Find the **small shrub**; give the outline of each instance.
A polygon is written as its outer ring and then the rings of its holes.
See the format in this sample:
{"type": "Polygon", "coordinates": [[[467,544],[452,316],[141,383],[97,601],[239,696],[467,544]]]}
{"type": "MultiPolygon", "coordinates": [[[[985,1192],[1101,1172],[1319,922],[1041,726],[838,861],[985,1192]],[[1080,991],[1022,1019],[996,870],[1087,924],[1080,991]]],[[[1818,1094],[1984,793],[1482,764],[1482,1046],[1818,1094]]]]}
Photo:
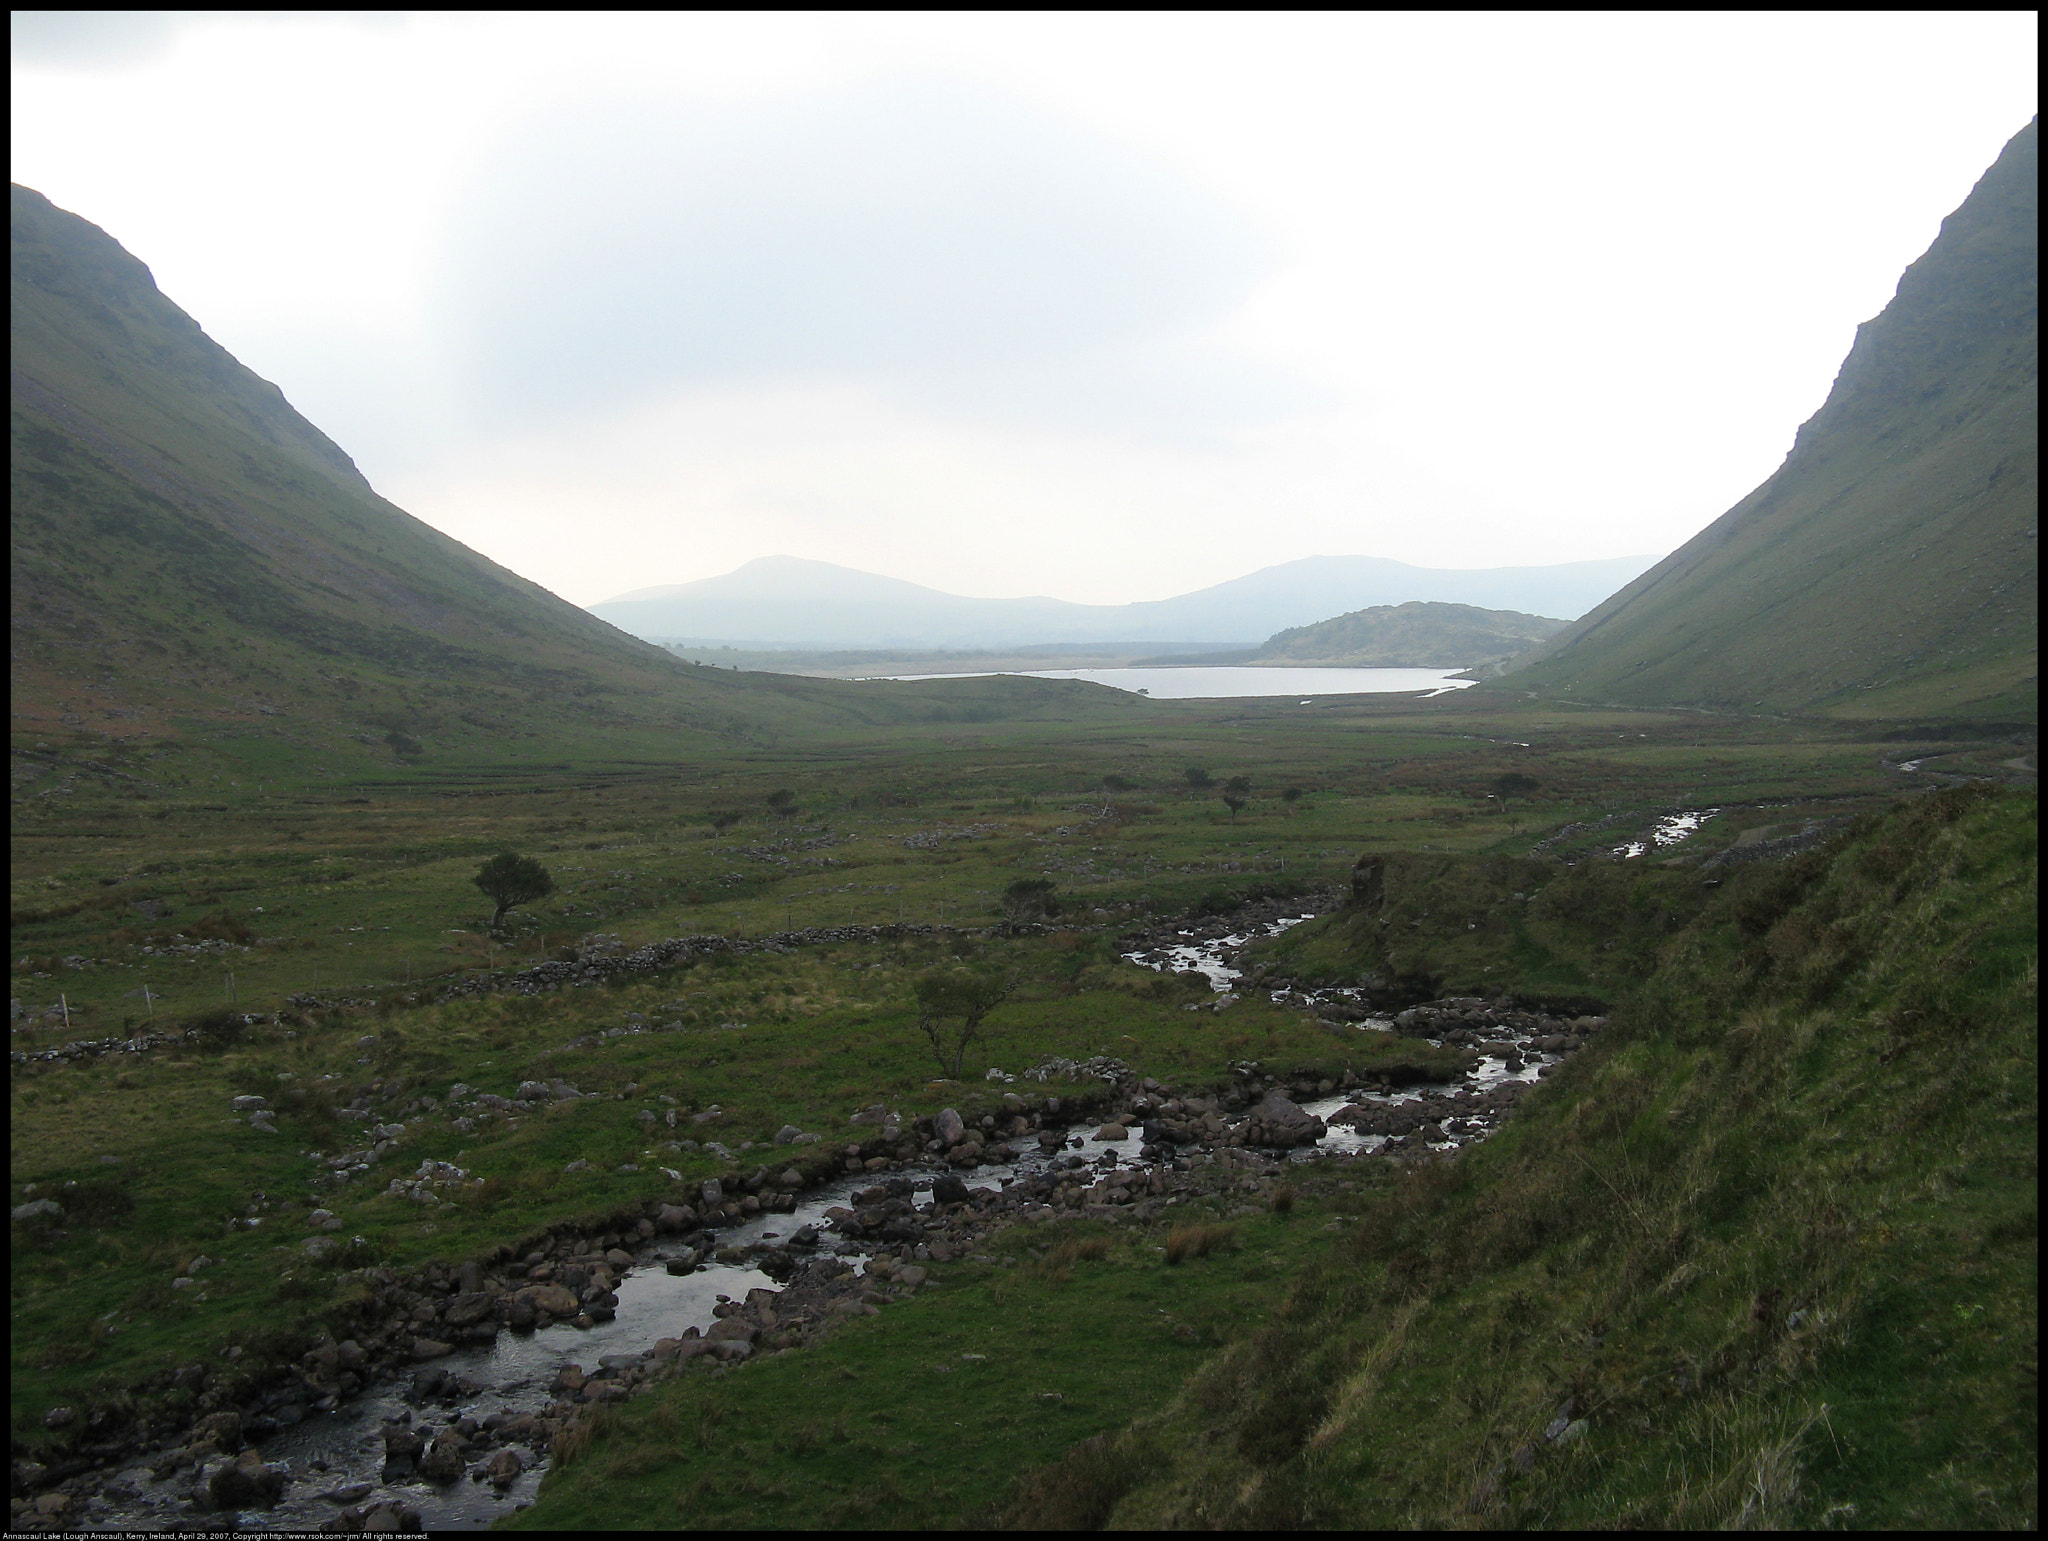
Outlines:
{"type": "Polygon", "coordinates": [[[75,1187],[64,1189],[61,1199],[70,1218],[82,1224],[101,1225],[118,1220],[133,1212],[136,1204],[123,1179],[115,1176],[104,1176],[79,1181],[75,1187]]]}
{"type": "Polygon", "coordinates": [[[1270,1197],[1270,1206],[1273,1212],[1284,1215],[1291,1213],[1297,1198],[1297,1190],[1291,1185],[1283,1184],[1275,1189],[1270,1197]]]}
{"type": "Polygon", "coordinates": [[[1095,1435],[1072,1448],[1058,1463],[1029,1474],[1020,1482],[1016,1497],[995,1522],[1001,1529],[1090,1530],[1103,1529],[1120,1500],[1168,1464],[1162,1451],[1148,1439],[1109,1432],[1095,1435]]]}
{"type": "Polygon", "coordinates": [[[241,1012],[222,1008],[198,1014],[185,1020],[183,1028],[203,1043],[215,1046],[226,1046],[239,1041],[247,1028],[241,1012]]]}
{"type": "Polygon", "coordinates": [[[225,908],[204,918],[184,929],[187,936],[199,939],[219,940],[245,945],[255,940],[255,933],[225,908]]]}
{"type": "Polygon", "coordinates": [[[1166,1243],[1166,1260],[1169,1265],[1177,1265],[1188,1259],[1199,1259],[1212,1253],[1233,1249],[1236,1244],[1236,1231],[1234,1226],[1216,1224],[1195,1224],[1175,1227],[1169,1234],[1166,1243]]]}

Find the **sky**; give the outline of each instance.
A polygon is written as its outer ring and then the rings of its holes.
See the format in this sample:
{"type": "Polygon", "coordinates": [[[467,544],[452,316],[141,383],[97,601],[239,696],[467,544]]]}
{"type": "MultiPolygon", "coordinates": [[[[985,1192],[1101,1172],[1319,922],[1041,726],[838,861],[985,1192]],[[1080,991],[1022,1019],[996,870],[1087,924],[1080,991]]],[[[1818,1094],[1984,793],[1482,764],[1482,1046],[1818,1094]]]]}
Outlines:
{"type": "Polygon", "coordinates": [[[14,12],[12,177],[102,227],[151,267],[162,290],[350,453],[380,492],[427,522],[578,604],[715,575],[767,554],[813,557],[965,594],[1114,603],[1167,597],[1297,557],[1350,553],[1459,569],[1668,552],[1766,478],[1823,398],[1852,339],[2035,105],[2035,21],[2030,12],[808,13],[14,12]]]}

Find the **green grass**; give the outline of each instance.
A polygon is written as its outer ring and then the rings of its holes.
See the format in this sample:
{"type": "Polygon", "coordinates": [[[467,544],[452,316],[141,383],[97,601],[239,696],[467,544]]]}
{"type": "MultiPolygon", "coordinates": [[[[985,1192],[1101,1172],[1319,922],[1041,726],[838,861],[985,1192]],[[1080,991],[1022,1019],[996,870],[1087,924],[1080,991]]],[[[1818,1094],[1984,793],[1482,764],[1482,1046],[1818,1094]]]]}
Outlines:
{"type": "Polygon", "coordinates": [[[1276,1317],[1218,1355],[1161,1415],[1140,1418],[1118,1443],[1040,1479],[1052,1513],[1080,1486],[1113,1525],[1647,1527],[1866,1525],[1889,1528],[2027,1527],[2036,1521],[2036,1119],[2035,800],[1978,789],[1936,796],[1864,827],[1838,854],[1751,873],[1674,943],[1601,1040],[1524,1104],[1515,1122],[1457,1164],[1414,1169],[1369,1205],[1331,1257],[1297,1277],[1276,1317]],[[1569,1397],[1589,1424],[1582,1439],[1558,1448],[1542,1432],[1569,1397]]]}
{"type": "MultiPolygon", "coordinates": [[[[1433,1407],[1460,1403],[1472,1343],[1510,1365],[1515,1419],[1609,1363],[1581,1362],[1596,1322],[1621,1320],[1615,1290],[1648,1288],[1629,1232],[1601,1230],[1618,1208],[1679,1172],[1716,1194],[1713,1224],[1741,1238],[1772,1172],[1823,1169],[1813,1142],[1847,1128],[1842,1157],[1871,1158],[1859,1102],[1764,1102],[1730,1111],[1748,1075],[1724,1069],[1721,1039],[1772,1011],[1788,1040],[1820,1055],[1871,1014],[1830,998],[1792,1003],[1728,993],[1752,956],[1819,924],[1800,887],[1788,899],[1771,886],[1788,867],[1750,868],[1718,891],[1687,869],[1631,864],[1542,870],[1579,899],[1503,929],[1488,920],[1527,866],[1526,851],[1566,823],[1741,795],[1698,839],[1705,851],[1815,809],[1882,808],[1902,778],[1878,762],[1946,747],[1960,766],[1999,763],[2010,743],[1957,746],[1808,729],[1539,708],[1498,717],[1429,704],[1354,703],[1308,722],[1257,702],[1180,711],[1157,740],[1098,725],[869,729],[866,738],[660,767],[602,762],[279,794],[214,786],[165,788],[162,817],[101,822],[125,801],[82,780],[61,813],[18,829],[12,993],[38,1006],[63,990],[76,1013],[72,1037],[140,1022],[128,992],[151,980],[160,1016],[180,1020],[221,1005],[220,961],[167,962],[120,933],[193,927],[226,909],[264,944],[233,956],[242,1006],[275,1007],[318,966],[323,993],[374,1004],[291,1013],[237,1041],[16,1071],[12,1077],[10,1173],[18,1197],[25,1183],[109,1182],[121,1191],[106,1213],[16,1238],[11,1349],[12,1424],[26,1449],[43,1448],[42,1412],[59,1402],[140,1404],[168,1417],[187,1393],[164,1390],[162,1376],[233,1345],[249,1350],[232,1373],[245,1378],[361,1307],[358,1286],[296,1259],[310,1207],[333,1207],[365,1242],[351,1262],[454,1262],[550,1225],[634,1205],[669,1189],[659,1165],[686,1179],[725,1169],[717,1161],[660,1150],[635,1115],[720,1106],[724,1118],[676,1132],[739,1145],[789,1122],[833,1134],[854,1109],[884,1099],[908,1114],[961,1105],[993,1089],[931,1083],[936,1068],[911,1025],[910,978],[957,955],[1024,975],[970,1061],[1015,1071],[1047,1055],[1111,1054],[1182,1088],[1217,1084],[1241,1060],[1327,1077],[1375,1068],[1361,1042],[1406,1058],[1427,1046],[1336,1036],[1254,997],[1225,1013],[1184,1011],[1202,996],[1119,960],[1113,936],[1149,911],[1169,911],[1282,883],[1342,884],[1360,850],[1389,858],[1390,902],[1441,929],[1417,935],[1418,956],[1512,969],[1519,984],[1571,984],[1648,1003],[1634,1037],[1616,1033],[1615,1080],[1595,1082],[1598,1113],[1564,1120],[1570,1077],[1534,1100],[1467,1168],[1499,1189],[1414,1199],[1362,1170],[1356,1192],[1305,1193],[1295,1220],[1388,1206],[1425,1268],[1463,1269],[1457,1310],[1415,1306],[1408,1293],[1316,1327],[1333,1344],[1436,1333],[1374,1469],[1407,1472],[1396,1489],[1357,1474],[1304,1492],[1398,1491],[1409,1508],[1371,1511],[1451,1520],[1522,1425],[1460,1412],[1455,1472],[1420,1454],[1433,1407]],[[994,897],[1019,875],[1051,874],[1075,925],[1041,938],[1007,940],[957,932],[704,962],[602,988],[436,1002],[420,975],[461,978],[494,959],[468,875],[505,843],[540,855],[563,889],[512,931],[495,961],[613,931],[630,943],[694,931],[895,919],[994,920],[994,897]],[[559,1075],[605,1096],[520,1122],[461,1133],[419,1101],[457,1082],[506,1093],[525,1077],[559,1075]],[[376,1120],[418,1119],[397,1155],[342,1190],[313,1185],[312,1151],[355,1144],[330,1105],[369,1089],[376,1120]],[[487,1183],[473,1200],[432,1211],[379,1195],[425,1158],[457,1161],[487,1183]],[[1563,1228],[1532,1255],[1478,1249],[1437,1257],[1444,1236],[1488,1234],[1472,1215],[1535,1206],[1533,1224],[1563,1228]],[[281,1134],[265,1136],[225,1117],[235,1092],[336,1087],[279,1119],[281,1134]],[[1253,774],[1255,804],[1237,819],[1178,779],[1187,764],[1253,774]],[[1543,788],[1505,813],[1479,791],[1501,765],[1537,756],[1543,788]],[[829,826],[834,845],[778,851],[790,867],[738,854],[829,826]],[[1727,1129],[1689,1155],[1672,1149],[1668,1129],[1727,1129]],[[785,824],[765,812],[770,790],[788,786],[803,810],[785,824]],[[217,1263],[175,1295],[169,1279],[203,1251],[217,1263]],[[912,835],[982,826],[973,839],[906,846],[912,835]],[[748,810],[731,834],[708,839],[708,814],[748,810]],[[679,1031],[598,1038],[637,1019],[679,1031]],[[1113,773],[1138,784],[1110,799],[1097,789],[1113,773]],[[260,1214],[257,1231],[225,1229],[229,1215],[260,1214]],[[130,907],[151,897],[167,908],[147,922],[130,907]],[[1290,812],[1271,790],[1308,788],[1290,812]],[[1809,1144],[1767,1152],[1787,1131],[1809,1144]]],[[[920,1450],[863,1488],[849,1456],[832,1477],[844,1523],[1027,1523],[1047,1514],[1170,1514],[1194,1488],[1177,1462],[1176,1441],[1222,1433],[1225,1463],[1240,1488],[1266,1469],[1231,1443],[1229,1406],[1184,1400],[1203,1353],[1223,1354],[1329,1276],[1309,1266],[1309,1252],[1262,1271],[1233,1253],[1231,1311],[1202,1318],[1207,1351],[1178,1340],[1117,1342],[1125,1401],[1092,1402],[1088,1421],[1005,1424],[1013,1408],[972,1398],[947,1461],[1038,1464],[1048,1487],[927,1481],[920,1450]],[[1045,1465],[1069,1445],[1141,1413],[1188,1419],[1163,1445],[1140,1432],[1045,1465]]],[[[1918,1168],[1885,1179],[1906,1195],[1901,1213],[1949,1215],[1945,1232],[1887,1222],[1919,1251],[1888,1253],[1941,1312],[1993,1307],[2011,1289],[2008,1193],[1989,1183],[1980,1212],[1918,1168]],[[1988,1245],[1993,1295],[1911,1270],[1988,1245]]],[[[837,1418],[803,1434],[808,1388],[784,1420],[714,1411],[757,1377],[801,1377],[807,1353],[690,1386],[716,1414],[748,1445],[762,1486],[800,1491],[804,1462],[835,1460],[837,1418]]],[[[1714,1279],[1643,1319],[1627,1363],[1713,1365],[1744,1282],[1761,1278],[1761,1253],[1713,1254],[1714,1279]]],[[[919,1403],[922,1391],[888,1379],[894,1321],[911,1323],[927,1302],[856,1330],[874,1337],[861,1414],[919,1403]]],[[[2018,905],[2009,853],[1961,867],[1944,893],[1971,903],[2018,905]]],[[[696,1512],[783,1500],[745,1492],[718,1466],[689,1468],[696,1512]]],[[[1373,961],[1345,940],[1351,918],[1289,932],[1339,973],[1373,961]]],[[[1724,1384],[1682,1413],[1718,1441],[1755,1408],[1724,1384]]],[[[1295,1395],[1211,1366],[1245,1408],[1271,1405],[1274,1428],[1293,1427],[1295,1395]]],[[[948,1288],[989,1317],[1006,1362],[1031,1364],[969,1272],[948,1288]]],[[[1899,1062],[1944,1109],[1982,1101],[1983,1088],[1930,1080],[1920,1059],[1899,1062]]],[[[1112,1270],[1077,1259],[1067,1290],[1144,1273],[1134,1252],[1112,1270]]],[[[1392,1266],[1376,1252],[1341,1263],[1339,1274],[1375,1293],[1392,1266]]],[[[1754,1439],[1804,1418],[1809,1401],[1771,1401],[1754,1439]]],[[[1752,1059],[1764,1086],[1786,1098],[1802,1085],[1775,1059],[1752,1059]]],[[[642,1474],[673,1520],[680,1475],[664,1467],[642,1474]]],[[[1951,1445],[1875,1446],[1906,1467],[1951,1445]]],[[[1919,893],[1926,881],[1910,859],[1887,895],[1919,893]]],[[[580,1524],[578,1504],[550,1496],[538,1515],[580,1524]]],[[[1670,1515],[1616,1488],[1615,1512],[1670,1515]]],[[[1796,1259],[1800,1233],[1792,1220],[1768,1243],[1796,1259]]],[[[1560,1516],[1597,1517],[1593,1499],[1558,1499],[1560,1516]]],[[[62,1040],[61,1029],[16,1033],[17,1047],[62,1040]]],[[[590,1471],[610,1471],[607,1438],[589,1448],[590,1471]]],[[[563,1493],[582,1493],[579,1462],[562,1468],[563,1493]]],[[[1284,1350],[1305,1365],[1326,1365],[1305,1341],[1284,1350]]],[[[1821,928],[1802,957],[1834,957],[1821,928]]],[[[1938,1122],[1935,1149],[1969,1133],[1938,1122]]],[[[1810,1438],[1793,1452],[1800,1472],[1813,1471],[1810,1438]]],[[[654,1461],[642,1433],[627,1464],[654,1461]]],[[[1846,1466],[1838,1487],[1876,1480],[1846,1466]]],[[[1920,1339],[1900,1339],[1902,1356],[1928,1353],[1920,1339]]],[[[1706,1246],[1711,1231],[1693,1227],[1687,1246],[1706,1246]]]]}
{"type": "Polygon", "coordinates": [[[556,1464],[536,1505],[504,1523],[508,1529],[550,1530],[569,1524],[611,1529],[841,1528],[915,1530],[985,1524],[999,1515],[1019,1475],[1157,1405],[1270,1298],[1278,1283],[1327,1244],[1328,1206],[1311,1202],[1290,1214],[1236,1222],[1233,1246],[1168,1266],[1166,1226],[1123,1231],[1078,1222],[1014,1228],[980,1250],[980,1260],[939,1268],[923,1292],[804,1350],[770,1357],[738,1374],[691,1373],[602,1416],[581,1454],[556,1464]]]}

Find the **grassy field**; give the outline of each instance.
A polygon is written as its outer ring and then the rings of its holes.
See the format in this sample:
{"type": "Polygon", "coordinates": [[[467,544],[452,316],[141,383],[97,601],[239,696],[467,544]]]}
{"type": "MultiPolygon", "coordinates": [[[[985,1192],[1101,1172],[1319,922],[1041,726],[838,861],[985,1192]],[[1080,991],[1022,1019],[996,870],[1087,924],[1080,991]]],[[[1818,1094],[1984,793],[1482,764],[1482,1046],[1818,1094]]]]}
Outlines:
{"type": "MultiPolygon", "coordinates": [[[[912,1024],[910,978],[955,956],[1006,970],[1022,981],[968,1071],[1108,1053],[1179,1087],[1217,1086],[1245,1058],[1328,1073],[1344,1068],[1328,1033],[1256,996],[1228,1014],[1185,1012],[1190,987],[1119,961],[1119,930],[1264,894],[1343,892],[1361,852],[1388,858],[1390,902],[1423,920],[1397,954],[1361,942],[1344,916],[1290,933],[1272,960],[1335,978],[1418,961],[1501,988],[1569,985],[1616,997],[1653,988],[1670,950],[1711,920],[1693,864],[1748,837],[1883,807],[1914,779],[1996,765],[2023,746],[1664,714],[1360,700],[1157,704],[1096,720],[960,722],[821,732],[796,746],[639,762],[386,765],[325,781],[267,762],[261,738],[117,749],[23,746],[11,905],[17,1053],[83,1038],[201,1024],[199,1036],[155,1049],[13,1066],[9,1174],[15,1196],[65,1194],[67,1224],[14,1227],[10,1410],[18,1451],[43,1449],[50,1406],[104,1404],[159,1419],[195,1402],[169,1372],[246,1351],[214,1389],[222,1397],[358,1302],[357,1266],[462,1260],[554,1223],[673,1192],[662,1165],[692,1180],[732,1169],[705,1152],[661,1153],[643,1114],[718,1112],[716,1137],[738,1150],[788,1122],[833,1133],[853,1110],[884,1099],[911,1116],[980,1095],[944,1082],[912,1024]],[[946,927],[929,934],[715,958],[582,990],[439,999],[444,986],[613,936],[623,945],[698,932],[739,936],[897,919],[946,927]],[[1561,896],[1516,931],[1490,919],[1539,844],[1571,854],[1612,848],[1672,809],[1721,808],[1684,844],[1634,863],[1541,864],[1561,896]],[[457,1081],[492,1093],[556,1075],[600,1096],[545,1114],[457,1127],[443,1106],[457,1081]],[[538,856],[558,887],[494,934],[470,875],[503,847],[538,856]],[[1057,884],[1064,928],[1027,938],[988,935],[1006,884],[1043,876],[1057,884]],[[367,1117],[406,1125],[397,1152],[349,1184],[326,1175],[367,1117]],[[428,1158],[460,1165],[467,1185],[431,1210],[381,1189],[428,1158]],[[333,1209],[354,1242],[325,1268],[299,1256],[311,1208],[333,1209]],[[1252,803],[1234,816],[1189,770],[1253,777],[1252,803]],[[229,1116],[228,1098],[255,1091],[280,1105],[275,1136],[229,1116]],[[1489,787],[1511,770],[1541,783],[1503,804],[1489,787]],[[191,1288],[169,1282],[199,1254],[214,1260],[191,1288]],[[1475,910],[1465,932],[1425,890],[1475,910]],[[1612,905],[1650,920],[1613,927],[1612,905]]],[[[1390,1169],[1365,1163],[1321,1177],[1293,1215],[1240,1220],[1240,1247],[1184,1269],[1159,1263],[1160,1236],[1120,1233],[1106,1255],[1042,1265],[1059,1238],[1018,1233],[944,1275],[938,1290],[817,1350],[686,1383],[629,1409],[551,1476],[526,1524],[712,1524],[816,1509],[841,1525],[1036,1522],[1069,1501],[1108,1514],[1058,1460],[1074,1441],[1185,1413],[1186,1400],[1341,1242],[1323,1227],[1389,1197],[1390,1169]]],[[[1705,1062],[1657,1049],[1657,1076],[1686,1083],[1705,1062]]],[[[1533,1135],[1483,1146],[1485,1162],[1526,1162],[1533,1135]]]]}

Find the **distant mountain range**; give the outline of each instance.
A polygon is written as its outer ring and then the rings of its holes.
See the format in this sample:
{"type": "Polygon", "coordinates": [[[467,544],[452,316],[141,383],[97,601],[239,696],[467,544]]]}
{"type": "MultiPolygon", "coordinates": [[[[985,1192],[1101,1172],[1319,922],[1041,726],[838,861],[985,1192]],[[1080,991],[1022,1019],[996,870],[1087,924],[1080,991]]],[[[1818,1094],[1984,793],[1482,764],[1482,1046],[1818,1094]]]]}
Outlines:
{"type": "Polygon", "coordinates": [[[1582,614],[1658,560],[1648,555],[1542,566],[1465,570],[1431,569],[1365,556],[1312,557],[1272,566],[1214,586],[1165,600],[1116,605],[1085,605],[1047,598],[973,599],[824,562],[785,556],[756,559],[729,574],[685,584],[638,590],[590,607],[591,613],[635,635],[655,641],[814,648],[980,648],[1062,643],[1257,645],[1277,632],[1375,606],[1429,600],[1570,619],[1582,614]]]}
{"type": "Polygon", "coordinates": [[[1551,641],[1514,660],[1500,688],[1595,702],[1826,713],[1855,717],[1968,717],[2035,721],[2037,716],[2038,478],[2038,123],[2017,134],[1899,284],[1894,300],[1859,332],[1823,407],[1803,426],[1779,471],[1715,523],[1551,641]]]}

